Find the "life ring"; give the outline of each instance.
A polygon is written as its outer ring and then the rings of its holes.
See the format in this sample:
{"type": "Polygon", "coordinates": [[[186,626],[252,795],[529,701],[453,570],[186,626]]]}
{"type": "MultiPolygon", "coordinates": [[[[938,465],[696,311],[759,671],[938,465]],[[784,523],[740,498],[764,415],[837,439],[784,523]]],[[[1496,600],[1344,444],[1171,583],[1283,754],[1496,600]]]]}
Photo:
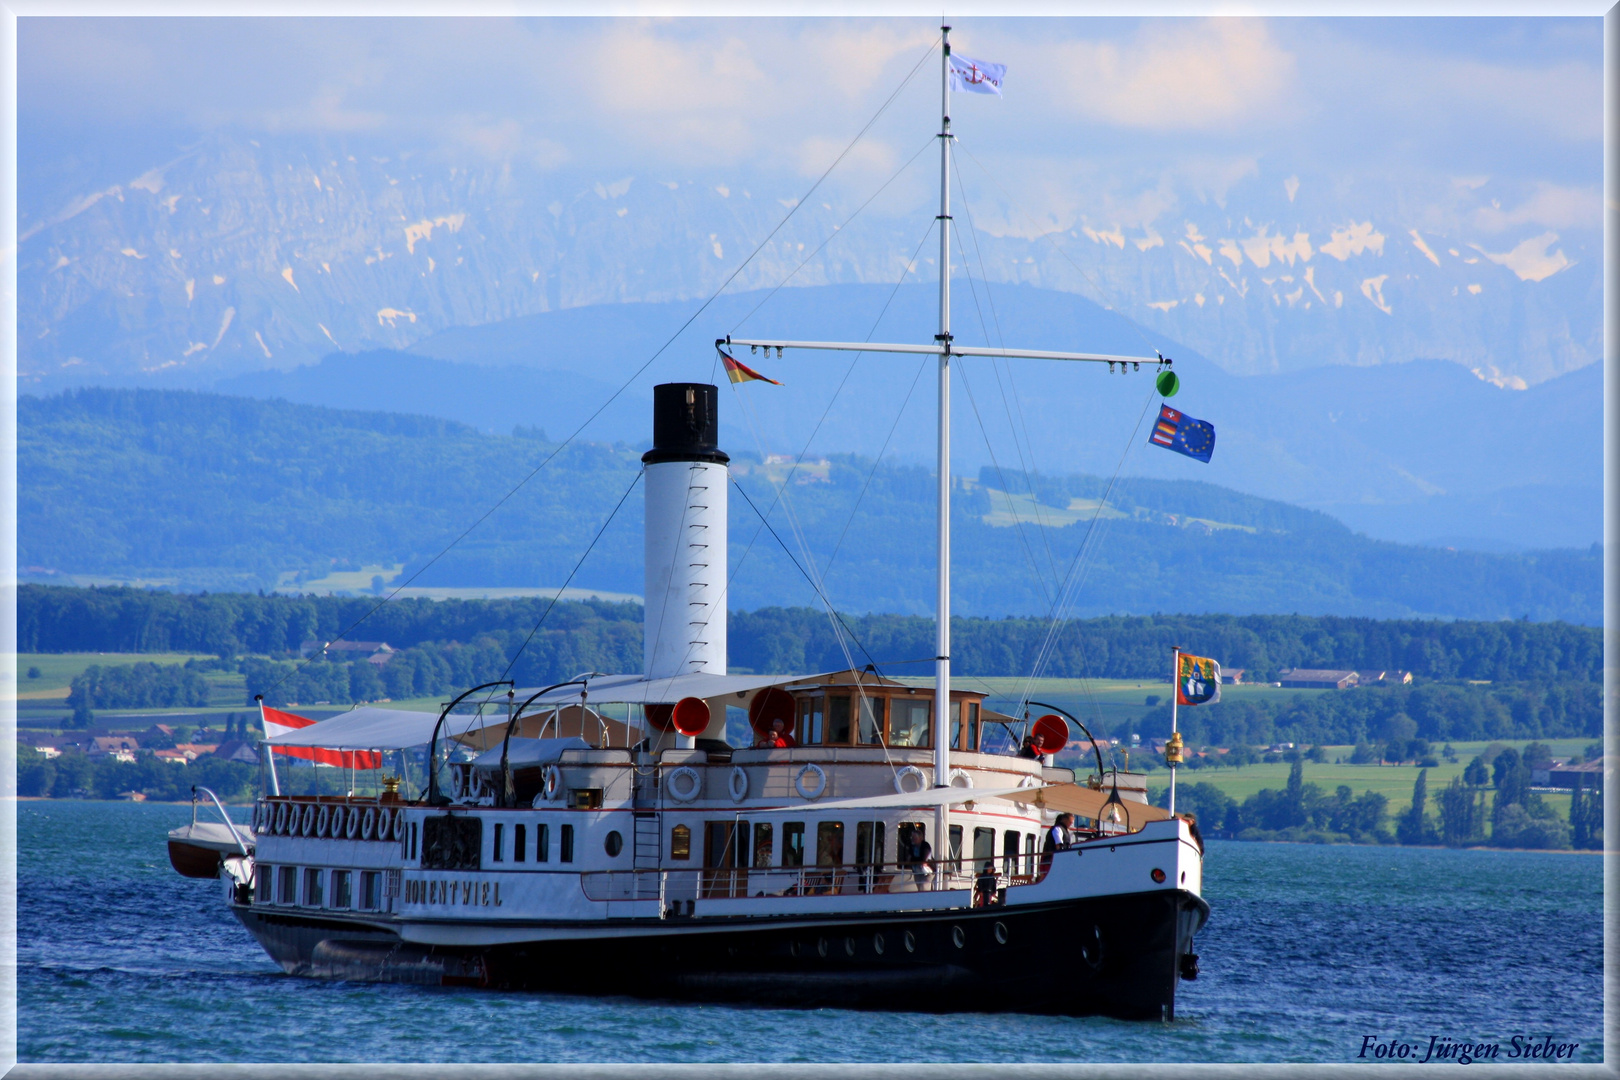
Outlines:
{"type": "Polygon", "coordinates": [[[547,765],[543,771],[542,797],[547,801],[555,801],[558,797],[561,790],[561,776],[560,769],[555,765],[547,765]]]}
{"type": "Polygon", "coordinates": [[[360,832],[361,818],[360,808],[351,806],[347,811],[346,820],[346,837],[351,840],[357,839],[360,832]]]}
{"type": "Polygon", "coordinates": [[[317,812],[314,804],[305,804],[300,816],[299,835],[307,837],[312,834],[317,812]]]}
{"type": "Polygon", "coordinates": [[[402,809],[397,809],[392,812],[392,838],[397,841],[402,841],[405,830],[405,821],[402,809]]]}
{"type": "Polygon", "coordinates": [[[925,773],[915,766],[907,765],[898,770],[895,774],[893,784],[897,794],[915,794],[927,787],[927,778],[925,773]],[[915,787],[906,787],[906,780],[914,776],[917,782],[915,787]]]}
{"type": "Polygon", "coordinates": [[[796,774],[795,783],[795,788],[799,795],[807,800],[813,800],[819,797],[824,793],[826,786],[826,775],[824,770],[818,765],[814,763],[805,763],[796,774]],[[814,773],[816,780],[813,790],[807,790],[805,779],[809,773],[814,773]]]}
{"type": "Polygon", "coordinates": [[[1043,781],[1031,775],[1025,775],[1019,782],[1017,786],[1020,788],[1028,788],[1040,786],[1043,781]]]}
{"type": "Polygon", "coordinates": [[[313,834],[317,838],[322,838],[326,836],[330,819],[330,808],[322,804],[317,813],[313,834]]]}
{"type": "Polygon", "coordinates": [[[362,816],[360,824],[360,839],[369,841],[374,837],[377,813],[375,808],[367,808],[362,816]]]}
{"type": "Polygon", "coordinates": [[[746,771],[740,766],[734,766],[729,777],[729,792],[734,802],[741,803],[747,798],[749,789],[748,777],[746,771]]]}
{"type": "Polygon", "coordinates": [[[270,831],[274,834],[284,834],[286,829],[287,805],[284,803],[279,803],[275,806],[272,826],[270,831]]]}
{"type": "Polygon", "coordinates": [[[948,774],[948,785],[955,788],[966,788],[970,789],[975,786],[972,776],[962,769],[954,767],[948,774]]]}
{"type": "Polygon", "coordinates": [[[681,803],[691,802],[702,790],[702,779],[695,770],[686,766],[681,766],[671,772],[666,781],[666,786],[672,798],[681,803]],[[690,782],[683,794],[680,784],[684,779],[690,782]]]}

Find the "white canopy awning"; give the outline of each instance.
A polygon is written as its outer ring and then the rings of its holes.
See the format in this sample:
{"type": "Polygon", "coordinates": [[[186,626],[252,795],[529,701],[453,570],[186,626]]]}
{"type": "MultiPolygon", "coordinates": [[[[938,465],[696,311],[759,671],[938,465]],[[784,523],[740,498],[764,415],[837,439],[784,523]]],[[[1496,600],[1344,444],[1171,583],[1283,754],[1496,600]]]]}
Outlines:
{"type": "Polygon", "coordinates": [[[741,809],[733,812],[745,816],[783,816],[801,814],[812,808],[818,811],[903,808],[948,805],[1008,796],[1017,793],[1033,795],[1040,787],[981,789],[958,787],[939,787],[908,793],[900,793],[860,798],[796,803],[788,806],[763,809],[741,809]]]}
{"type": "MultiPolygon", "coordinates": [[[[584,739],[576,737],[552,738],[518,738],[514,737],[507,748],[508,754],[508,765],[513,768],[548,763],[557,761],[566,749],[589,749],[590,745],[584,739]]],[[[476,757],[471,764],[478,769],[499,769],[501,762],[502,747],[498,745],[476,757]]]]}
{"type": "MultiPolygon", "coordinates": [[[[355,709],[265,741],[272,747],[293,746],[345,750],[397,750],[423,745],[429,741],[438,718],[438,712],[419,712],[366,706],[355,709]]],[[[505,708],[488,709],[482,718],[457,713],[447,723],[450,732],[458,733],[467,725],[486,726],[506,723],[505,708]]]]}
{"type": "MultiPolygon", "coordinates": [[[[573,685],[561,687],[537,699],[530,709],[543,705],[578,703],[582,690],[588,691],[587,704],[634,703],[673,703],[689,696],[709,700],[730,695],[742,700],[756,690],[771,686],[795,684],[823,677],[819,675],[719,675],[704,673],[692,673],[651,679],[641,674],[625,675],[603,675],[589,679],[587,687],[573,685]]],[[[516,697],[520,702],[539,688],[518,691],[516,697]]]]}

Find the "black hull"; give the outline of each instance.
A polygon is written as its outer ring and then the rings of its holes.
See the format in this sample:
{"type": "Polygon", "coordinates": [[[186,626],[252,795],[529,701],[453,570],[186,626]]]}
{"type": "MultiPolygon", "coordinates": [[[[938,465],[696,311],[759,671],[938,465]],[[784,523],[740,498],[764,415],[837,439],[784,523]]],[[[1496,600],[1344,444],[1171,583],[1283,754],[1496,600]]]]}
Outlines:
{"type": "Polygon", "coordinates": [[[789,1006],[947,1012],[1011,1012],[1157,1019],[1174,1017],[1175,991],[1183,961],[1208,913],[1206,902],[1185,892],[1156,892],[1025,906],[771,921],[667,920],[650,933],[633,924],[603,926],[601,936],[510,944],[477,949],[432,948],[403,944],[393,934],[354,923],[237,908],[237,915],[288,972],[338,978],[789,1006]]]}

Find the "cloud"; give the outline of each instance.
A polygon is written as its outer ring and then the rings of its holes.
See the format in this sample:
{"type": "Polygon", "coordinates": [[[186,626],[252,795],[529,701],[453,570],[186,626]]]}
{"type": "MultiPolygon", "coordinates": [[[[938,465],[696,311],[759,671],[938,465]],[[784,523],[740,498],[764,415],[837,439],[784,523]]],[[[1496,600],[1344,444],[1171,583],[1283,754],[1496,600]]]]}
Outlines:
{"type": "Polygon", "coordinates": [[[1475,212],[1473,225],[1484,232],[1499,232],[1513,227],[1526,225],[1554,229],[1601,229],[1602,197],[1598,187],[1569,187],[1542,183],[1536,185],[1530,196],[1507,211],[1495,205],[1481,207],[1475,212]]]}
{"type": "Polygon", "coordinates": [[[1194,24],[1167,21],[1146,23],[1134,40],[1122,44],[1110,41],[1074,41],[1049,47],[1045,61],[1056,74],[1046,76],[1061,91],[1063,104],[1079,114],[1121,126],[1159,131],[1200,131],[1213,127],[1228,128],[1242,121],[1271,120],[1290,113],[1289,97],[1296,80],[1296,59],[1274,40],[1266,23],[1255,19],[1214,18],[1194,24]]]}

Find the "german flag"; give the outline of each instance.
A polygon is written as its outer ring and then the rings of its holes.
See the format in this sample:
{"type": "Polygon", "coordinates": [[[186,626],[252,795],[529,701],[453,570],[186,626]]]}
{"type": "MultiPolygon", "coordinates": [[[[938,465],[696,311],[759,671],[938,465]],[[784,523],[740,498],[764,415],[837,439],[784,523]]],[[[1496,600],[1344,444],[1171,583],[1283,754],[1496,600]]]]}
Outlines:
{"type": "Polygon", "coordinates": [[[720,353],[727,375],[733,384],[756,380],[764,381],[773,385],[781,386],[782,384],[761,374],[722,351],[720,353]]]}

